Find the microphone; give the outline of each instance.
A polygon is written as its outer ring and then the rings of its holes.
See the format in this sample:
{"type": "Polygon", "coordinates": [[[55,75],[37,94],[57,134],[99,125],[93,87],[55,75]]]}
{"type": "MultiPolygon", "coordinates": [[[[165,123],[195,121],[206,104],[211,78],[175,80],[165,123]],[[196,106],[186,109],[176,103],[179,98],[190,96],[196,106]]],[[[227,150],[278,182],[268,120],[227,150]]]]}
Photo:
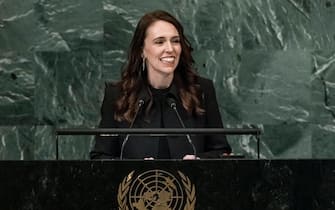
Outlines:
{"type": "MultiPolygon", "coordinates": [[[[181,124],[182,128],[186,128],[182,119],[181,118],[179,113],[176,107],[176,103],[174,98],[170,97],[168,97],[167,100],[168,105],[173,109],[176,114],[177,117],[180,124],[181,124]]],[[[194,145],[192,140],[189,134],[186,134],[187,139],[189,143],[192,146],[193,154],[196,158],[197,157],[196,154],[196,150],[195,145],[194,145]]]]}
{"type": "MultiPolygon", "coordinates": [[[[138,107],[133,119],[130,124],[129,128],[132,128],[134,124],[135,120],[136,121],[138,114],[142,108],[145,103],[144,99],[140,98],[142,99],[139,99],[138,103],[138,107]]],[[[123,158],[123,154],[125,146],[128,140],[130,135],[128,134],[127,134],[123,141],[121,148],[120,156],[120,160],[124,159],[123,158]]]]}

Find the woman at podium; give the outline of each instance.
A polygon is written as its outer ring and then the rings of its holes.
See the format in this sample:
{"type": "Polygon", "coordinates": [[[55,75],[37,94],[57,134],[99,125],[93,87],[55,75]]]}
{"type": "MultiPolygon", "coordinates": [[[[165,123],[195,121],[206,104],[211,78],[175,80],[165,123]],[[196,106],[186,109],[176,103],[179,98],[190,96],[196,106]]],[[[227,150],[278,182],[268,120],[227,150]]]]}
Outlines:
{"type": "MultiPolygon", "coordinates": [[[[177,19],[167,12],[158,10],[145,14],[139,21],[135,30],[129,49],[127,62],[122,71],[120,82],[106,84],[104,97],[101,109],[101,119],[99,127],[105,128],[219,128],[223,126],[217,102],[215,90],[212,81],[199,76],[193,67],[192,47],[183,32],[183,27],[177,19]]],[[[90,153],[91,159],[186,159],[207,158],[218,158],[223,154],[231,154],[231,147],[223,134],[209,135],[161,136],[157,137],[147,136],[106,136],[102,135],[96,136],[94,147],[90,153]]]]}

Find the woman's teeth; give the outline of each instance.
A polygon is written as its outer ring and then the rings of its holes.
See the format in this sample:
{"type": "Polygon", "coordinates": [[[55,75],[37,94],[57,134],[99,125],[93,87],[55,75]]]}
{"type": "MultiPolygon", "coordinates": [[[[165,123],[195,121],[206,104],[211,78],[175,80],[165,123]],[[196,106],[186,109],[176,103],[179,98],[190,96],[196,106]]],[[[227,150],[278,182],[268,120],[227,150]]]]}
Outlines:
{"type": "Polygon", "coordinates": [[[174,62],[175,58],[173,57],[164,57],[166,58],[161,58],[162,63],[163,62],[167,62],[170,63],[174,62]]]}

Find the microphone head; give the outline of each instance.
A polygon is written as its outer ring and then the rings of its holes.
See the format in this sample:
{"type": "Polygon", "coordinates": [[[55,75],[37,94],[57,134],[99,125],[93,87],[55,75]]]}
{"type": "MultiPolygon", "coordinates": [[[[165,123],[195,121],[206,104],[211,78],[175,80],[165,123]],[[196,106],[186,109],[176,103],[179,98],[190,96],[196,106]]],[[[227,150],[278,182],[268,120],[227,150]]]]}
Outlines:
{"type": "Polygon", "coordinates": [[[169,106],[170,107],[174,109],[176,108],[176,102],[174,98],[172,97],[168,97],[167,100],[167,102],[169,106]]]}
{"type": "Polygon", "coordinates": [[[142,107],[144,104],[145,103],[144,99],[139,99],[138,104],[139,107],[142,107]]]}

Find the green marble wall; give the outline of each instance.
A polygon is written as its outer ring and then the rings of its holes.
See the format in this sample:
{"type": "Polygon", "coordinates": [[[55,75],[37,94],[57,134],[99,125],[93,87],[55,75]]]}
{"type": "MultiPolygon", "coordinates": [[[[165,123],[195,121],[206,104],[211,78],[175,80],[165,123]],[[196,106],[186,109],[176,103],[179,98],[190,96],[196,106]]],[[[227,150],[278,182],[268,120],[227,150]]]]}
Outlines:
{"type": "MultiPolygon", "coordinates": [[[[42,160],[55,158],[55,143],[54,128],[59,127],[93,127],[98,124],[100,106],[103,95],[104,81],[119,79],[120,68],[125,60],[127,48],[137,21],[148,10],[163,9],[172,13],[183,23],[186,33],[195,49],[194,55],[199,73],[214,80],[223,120],[226,127],[245,127],[260,126],[264,132],[261,138],[261,158],[335,158],[335,20],[335,0],[164,0],[24,0],[1,0],[0,5],[0,159],[42,160]]],[[[60,136],[60,159],[87,159],[93,137],[85,136],[60,136]]],[[[256,140],[250,136],[228,136],[235,152],[244,154],[249,158],[256,158],[256,140]]]]}

